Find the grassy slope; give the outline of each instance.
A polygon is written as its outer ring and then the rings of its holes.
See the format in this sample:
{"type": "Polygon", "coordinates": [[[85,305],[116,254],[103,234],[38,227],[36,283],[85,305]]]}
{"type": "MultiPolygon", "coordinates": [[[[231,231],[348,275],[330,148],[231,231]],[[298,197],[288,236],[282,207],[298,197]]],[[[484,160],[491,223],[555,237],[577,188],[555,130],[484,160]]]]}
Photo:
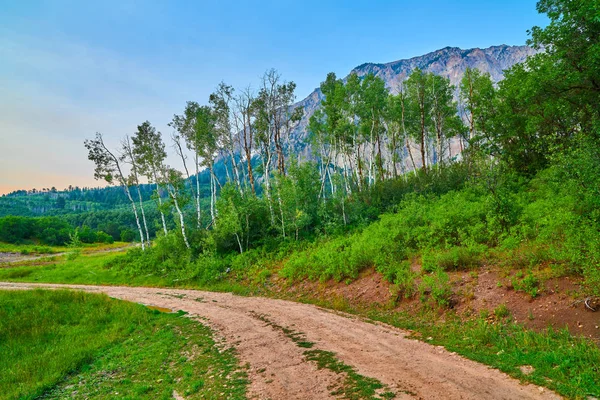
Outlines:
{"type": "Polygon", "coordinates": [[[192,398],[244,398],[245,384],[242,373],[238,372],[236,357],[229,351],[218,351],[208,328],[178,314],[163,314],[136,304],[111,299],[103,295],[66,291],[36,291],[24,292],[0,291],[0,360],[0,398],[35,398],[43,394],[48,398],[94,397],[101,398],[134,398],[171,398],[173,389],[192,398]]]}

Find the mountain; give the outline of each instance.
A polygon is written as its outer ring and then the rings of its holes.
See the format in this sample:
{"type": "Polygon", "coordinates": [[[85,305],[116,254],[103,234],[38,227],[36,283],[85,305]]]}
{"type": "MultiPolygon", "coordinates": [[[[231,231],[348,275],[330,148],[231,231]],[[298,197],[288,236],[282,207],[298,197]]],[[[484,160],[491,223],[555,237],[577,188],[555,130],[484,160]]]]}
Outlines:
{"type": "MultiPolygon", "coordinates": [[[[516,46],[500,45],[483,49],[477,48],[464,50],[456,47],[448,47],[418,57],[381,64],[377,63],[365,63],[353,69],[349,74],[356,73],[359,77],[370,73],[382,78],[391,91],[395,92],[398,84],[405,80],[412,71],[417,68],[449,78],[451,83],[458,87],[467,67],[476,68],[485,73],[489,73],[492,80],[496,83],[503,79],[503,74],[505,70],[518,63],[522,63],[529,56],[535,54],[537,51],[527,46],[516,46]]],[[[304,107],[304,116],[292,134],[292,141],[296,149],[301,152],[307,141],[308,134],[307,129],[309,119],[318,107],[323,97],[321,91],[317,88],[307,97],[294,105],[294,107],[304,107]]]]}

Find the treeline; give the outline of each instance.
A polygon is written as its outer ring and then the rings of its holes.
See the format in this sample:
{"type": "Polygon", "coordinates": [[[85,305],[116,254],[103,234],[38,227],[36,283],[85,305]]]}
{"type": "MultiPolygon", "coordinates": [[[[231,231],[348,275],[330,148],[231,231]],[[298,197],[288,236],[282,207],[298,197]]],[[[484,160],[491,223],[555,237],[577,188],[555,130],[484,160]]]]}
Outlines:
{"type": "MultiPolygon", "coordinates": [[[[65,245],[69,243],[75,230],[68,222],[61,218],[55,217],[41,217],[35,218],[12,216],[0,218],[0,242],[16,244],[25,244],[32,243],[57,246],[65,245]]],[[[81,229],[77,229],[79,240],[83,243],[113,243],[115,239],[110,235],[100,230],[96,230],[84,225],[81,229]]],[[[133,241],[134,237],[133,230],[128,233],[124,233],[123,241],[133,241]]]]}

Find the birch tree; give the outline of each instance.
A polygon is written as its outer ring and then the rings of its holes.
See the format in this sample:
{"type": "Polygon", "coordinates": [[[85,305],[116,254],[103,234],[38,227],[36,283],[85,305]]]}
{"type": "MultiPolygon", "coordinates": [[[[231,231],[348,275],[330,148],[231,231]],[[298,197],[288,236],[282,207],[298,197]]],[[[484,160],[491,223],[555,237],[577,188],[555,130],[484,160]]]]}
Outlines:
{"type": "Polygon", "coordinates": [[[96,133],[95,139],[86,139],[84,144],[88,152],[88,159],[95,164],[94,178],[98,180],[102,179],[110,184],[119,184],[125,192],[127,197],[130,201],[135,218],[139,233],[142,250],[145,250],[145,244],[144,235],[137,210],[136,203],[131,194],[126,177],[124,174],[120,161],[120,155],[113,152],[106,147],[101,133],[96,133]]]}
{"type": "Polygon", "coordinates": [[[197,227],[201,228],[201,210],[200,199],[201,195],[200,186],[200,150],[195,131],[196,118],[200,105],[196,102],[188,101],[182,115],[175,115],[169,125],[176,129],[179,135],[173,135],[173,141],[176,148],[176,152],[181,156],[189,180],[190,175],[185,160],[185,155],[181,146],[180,138],[184,139],[187,148],[193,152],[194,157],[195,179],[195,190],[191,189],[195,200],[197,227]]]}
{"type": "Polygon", "coordinates": [[[405,83],[407,92],[406,101],[406,109],[410,118],[407,118],[406,123],[409,128],[410,135],[416,140],[420,147],[421,163],[421,167],[425,172],[427,169],[426,147],[429,141],[429,132],[431,113],[431,99],[428,91],[428,87],[427,83],[428,79],[427,73],[417,68],[410,75],[405,83]]]}
{"type": "Polygon", "coordinates": [[[160,133],[151,125],[149,121],[146,121],[138,126],[136,132],[131,138],[133,145],[133,153],[140,172],[147,177],[149,183],[154,183],[156,186],[156,197],[164,234],[168,233],[165,216],[163,208],[163,202],[161,194],[161,186],[159,183],[159,173],[166,158],[165,146],[160,133]]]}
{"type": "Polygon", "coordinates": [[[215,123],[215,133],[217,136],[219,144],[226,152],[230,160],[232,169],[233,180],[238,190],[242,193],[241,178],[238,164],[236,156],[239,152],[238,140],[239,126],[234,123],[235,119],[233,115],[234,96],[233,98],[234,88],[221,81],[216,91],[211,94],[209,98],[209,102],[213,110],[215,123]]]}
{"type": "Polygon", "coordinates": [[[122,150],[121,161],[122,161],[130,165],[130,173],[127,178],[129,186],[134,186],[137,192],[140,210],[147,243],[150,244],[149,232],[143,204],[143,200],[140,188],[140,173],[136,158],[133,153],[133,149],[128,134],[122,142],[122,150]]]}
{"type": "Polygon", "coordinates": [[[170,200],[174,207],[179,218],[179,225],[183,240],[187,248],[191,249],[187,236],[185,224],[185,219],[183,211],[186,202],[185,189],[185,183],[181,173],[178,171],[165,165],[161,165],[160,172],[160,182],[167,190],[170,200]]]}

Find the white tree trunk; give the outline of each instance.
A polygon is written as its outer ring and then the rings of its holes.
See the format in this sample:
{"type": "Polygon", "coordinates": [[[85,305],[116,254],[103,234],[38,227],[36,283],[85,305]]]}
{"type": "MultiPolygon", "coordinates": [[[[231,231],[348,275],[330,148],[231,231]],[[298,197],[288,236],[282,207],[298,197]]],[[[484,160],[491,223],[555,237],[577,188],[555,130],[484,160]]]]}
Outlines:
{"type": "Polygon", "coordinates": [[[197,224],[198,230],[201,226],[201,218],[200,197],[200,190],[199,175],[198,156],[196,155],[195,163],[196,167],[196,187],[195,200],[196,206],[197,220],[197,224]]]}
{"type": "Polygon", "coordinates": [[[127,195],[132,205],[132,207],[138,228],[139,231],[142,250],[145,250],[145,245],[144,234],[142,228],[137,211],[137,208],[135,202],[132,197],[129,189],[127,185],[124,185],[124,188],[127,195]]]}
{"type": "Polygon", "coordinates": [[[217,184],[216,184],[214,175],[213,170],[213,166],[212,161],[209,166],[211,181],[210,179],[211,185],[211,194],[210,209],[213,228],[214,226],[216,229],[216,212],[215,208],[216,202],[216,188],[217,184]]]}
{"type": "MultiPolygon", "coordinates": [[[[146,240],[148,244],[150,244],[149,233],[145,216],[145,214],[143,206],[143,201],[139,184],[137,184],[136,187],[139,199],[141,213],[142,215],[142,219],[146,235],[146,240]]],[[[137,181],[137,176],[136,179],[137,181]]]]}
{"type": "Polygon", "coordinates": [[[188,241],[185,229],[184,217],[182,211],[180,207],[177,199],[177,195],[173,192],[172,191],[171,196],[172,198],[177,212],[179,216],[180,222],[181,231],[184,241],[185,244],[188,249],[191,247],[188,241]]]}

